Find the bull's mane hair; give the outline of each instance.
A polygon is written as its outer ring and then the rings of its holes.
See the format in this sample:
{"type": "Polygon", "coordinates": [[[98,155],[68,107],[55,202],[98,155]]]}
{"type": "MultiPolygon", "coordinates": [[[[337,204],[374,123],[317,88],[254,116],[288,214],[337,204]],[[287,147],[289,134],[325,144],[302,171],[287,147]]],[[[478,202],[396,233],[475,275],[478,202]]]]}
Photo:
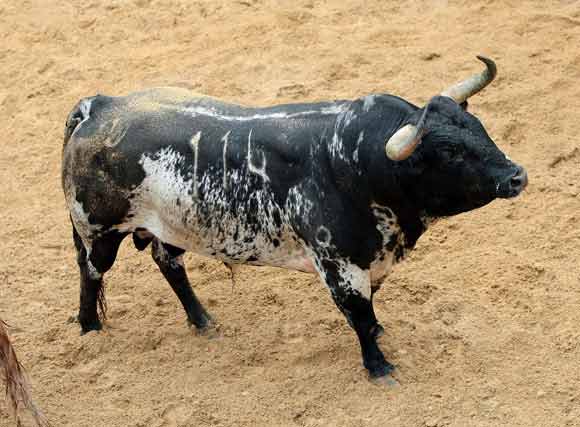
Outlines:
{"type": "Polygon", "coordinates": [[[9,405],[14,415],[18,427],[22,426],[22,421],[19,414],[20,408],[26,408],[31,414],[38,427],[47,427],[50,425],[40,410],[32,399],[29,383],[24,370],[17,358],[16,354],[9,338],[7,325],[0,318],[0,378],[6,382],[6,394],[9,405]]]}

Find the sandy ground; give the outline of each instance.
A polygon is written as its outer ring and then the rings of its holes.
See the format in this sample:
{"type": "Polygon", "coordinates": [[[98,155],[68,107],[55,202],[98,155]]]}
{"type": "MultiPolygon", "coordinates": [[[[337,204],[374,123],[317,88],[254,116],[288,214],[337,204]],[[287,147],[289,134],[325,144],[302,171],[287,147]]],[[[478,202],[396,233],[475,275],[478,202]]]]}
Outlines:
{"type": "MultiPolygon", "coordinates": [[[[580,2],[576,1],[354,1],[350,0],[244,1],[127,0],[101,1],[0,0],[0,316],[12,324],[14,342],[33,379],[34,394],[55,426],[95,427],[278,426],[580,426],[580,166],[580,2]],[[136,253],[128,238],[107,281],[109,316],[104,332],[79,336],[79,325],[66,322],[78,305],[78,273],[59,179],[63,127],[67,113],[80,97],[101,93],[117,95],[148,86],[182,82],[202,92],[251,105],[355,97],[374,92],[390,92],[421,104],[446,86],[482,68],[473,56],[482,53],[497,60],[500,78],[484,93],[472,99],[471,107],[507,155],[527,167],[531,179],[528,192],[516,200],[497,201],[481,210],[440,222],[422,238],[413,254],[387,279],[376,300],[377,314],[387,329],[380,343],[387,357],[398,366],[400,385],[384,388],[367,381],[356,340],[317,277],[275,269],[242,268],[233,290],[221,263],[188,254],[188,271],[198,295],[221,323],[215,337],[198,336],[187,328],[184,312],[147,253],[136,253]]],[[[12,426],[4,403],[0,401],[0,427],[12,426]]]]}

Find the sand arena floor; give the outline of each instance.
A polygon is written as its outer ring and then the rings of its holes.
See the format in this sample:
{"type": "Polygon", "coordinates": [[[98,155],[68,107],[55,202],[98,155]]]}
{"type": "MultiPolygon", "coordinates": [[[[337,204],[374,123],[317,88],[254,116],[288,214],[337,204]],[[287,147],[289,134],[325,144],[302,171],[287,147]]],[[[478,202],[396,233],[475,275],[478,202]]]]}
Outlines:
{"type": "MultiPolygon", "coordinates": [[[[543,426],[580,426],[580,147],[580,1],[301,1],[247,0],[241,1],[127,0],[95,1],[0,0],[0,282],[0,315],[14,326],[13,341],[33,380],[34,395],[55,426],[98,427],[273,426],[543,426]],[[78,325],[66,321],[78,308],[78,276],[69,224],[60,185],[62,134],[66,115],[79,98],[97,93],[116,95],[154,85],[187,83],[197,91],[251,105],[356,97],[375,92],[389,92],[421,104],[448,85],[481,68],[473,56],[484,53],[498,61],[499,78],[488,90],[472,99],[471,106],[502,150],[529,170],[529,190],[519,199],[495,202],[483,209],[438,223],[419,242],[416,250],[386,281],[376,300],[377,313],[387,330],[380,343],[387,358],[399,367],[400,387],[378,387],[367,381],[355,338],[317,277],[275,269],[242,268],[232,291],[227,270],[218,262],[188,254],[188,272],[197,293],[221,324],[213,339],[195,334],[187,328],[183,310],[147,253],[137,253],[127,238],[114,269],[106,276],[110,317],[103,332],[80,337],[78,325]]],[[[0,406],[0,427],[13,426],[3,402],[0,406]]]]}

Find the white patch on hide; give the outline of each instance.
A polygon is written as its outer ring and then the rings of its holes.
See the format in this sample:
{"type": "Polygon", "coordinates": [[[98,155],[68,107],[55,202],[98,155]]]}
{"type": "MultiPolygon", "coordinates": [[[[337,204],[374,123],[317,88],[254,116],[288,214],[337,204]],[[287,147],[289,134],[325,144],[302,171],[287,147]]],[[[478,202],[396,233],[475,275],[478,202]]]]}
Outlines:
{"type": "Polygon", "coordinates": [[[83,243],[88,252],[91,250],[92,244],[91,236],[98,232],[102,227],[100,224],[91,224],[89,221],[89,213],[84,210],[83,204],[77,201],[75,192],[74,191],[69,196],[67,202],[73,224],[83,243]]]}
{"type": "Polygon", "coordinates": [[[183,108],[183,112],[190,114],[193,116],[205,116],[214,118],[219,120],[245,122],[245,121],[274,119],[285,119],[300,118],[315,115],[335,115],[344,111],[345,107],[344,105],[332,105],[318,109],[293,113],[279,112],[266,114],[240,115],[236,115],[222,114],[217,108],[197,105],[183,108]]]}
{"type": "Polygon", "coordinates": [[[261,167],[257,167],[253,164],[252,159],[251,142],[252,130],[251,128],[248,136],[247,155],[247,160],[248,168],[250,172],[255,174],[261,176],[265,183],[271,181],[266,173],[266,158],[263,152],[259,152],[261,155],[261,167]]]}
{"type": "Polygon", "coordinates": [[[83,123],[87,121],[90,117],[90,111],[92,104],[93,99],[91,98],[87,98],[80,101],[80,103],[79,108],[83,117],[83,119],[74,129],[72,133],[70,138],[73,139],[72,138],[83,123]]]}
{"type": "Polygon", "coordinates": [[[102,279],[102,274],[98,272],[98,270],[94,267],[89,258],[89,255],[87,255],[87,261],[88,275],[91,280],[98,280],[102,279]]]}
{"type": "Polygon", "coordinates": [[[334,158],[338,158],[350,164],[350,160],[346,153],[345,147],[342,140],[341,133],[345,128],[349,126],[352,121],[357,117],[355,112],[352,110],[347,108],[339,114],[336,119],[334,126],[334,131],[331,143],[329,148],[331,154],[334,158]]]}
{"type": "Polygon", "coordinates": [[[353,264],[342,260],[338,260],[339,273],[341,278],[343,281],[343,288],[356,293],[368,300],[371,296],[371,290],[369,270],[364,270],[353,264]]]}
{"type": "MultiPolygon", "coordinates": [[[[193,198],[191,192],[194,178],[186,172],[191,169],[184,157],[169,146],[155,153],[142,155],[140,162],[146,177],[133,192],[134,196],[131,200],[131,216],[128,222],[115,227],[121,232],[129,232],[139,228],[146,229],[161,241],[180,248],[216,258],[231,264],[242,263],[280,267],[313,273],[313,267],[301,243],[290,227],[286,208],[277,205],[271,192],[261,188],[257,188],[248,180],[248,176],[235,169],[228,173],[236,200],[236,210],[231,209],[232,199],[225,196],[222,176],[206,171],[197,178],[198,191],[203,197],[193,198]],[[274,211],[280,218],[281,224],[273,220],[274,211]],[[257,225],[254,221],[256,217],[261,219],[257,225]]],[[[304,201],[297,192],[297,205],[291,205],[300,210],[311,210],[311,203],[304,201]]]]}
{"type": "Polygon", "coordinates": [[[364,139],[364,130],[362,130],[359,134],[356,145],[356,147],[353,153],[353,159],[357,164],[359,160],[359,150],[360,146],[364,139]]]}
{"type": "Polygon", "coordinates": [[[374,106],[375,102],[375,95],[368,95],[363,98],[363,111],[366,112],[367,112],[374,106]]]}
{"type": "Polygon", "coordinates": [[[194,176],[193,185],[193,194],[194,198],[198,197],[197,171],[198,171],[199,144],[201,137],[201,132],[199,132],[192,137],[190,142],[192,146],[194,153],[194,169],[193,174],[194,172],[193,178],[194,176]]]}
{"type": "Polygon", "coordinates": [[[110,129],[106,133],[106,138],[103,139],[103,144],[108,148],[115,147],[118,143],[122,141],[126,134],[129,128],[121,118],[116,118],[112,120],[110,129]]]}
{"type": "Polygon", "coordinates": [[[330,261],[337,266],[337,271],[339,278],[338,283],[334,284],[329,284],[326,279],[327,273],[322,264],[322,260],[310,250],[307,251],[315,262],[315,267],[323,281],[325,282],[331,292],[335,296],[334,286],[337,286],[345,292],[359,296],[369,300],[371,296],[371,287],[369,270],[364,270],[354,264],[342,259],[330,259],[330,261]]]}
{"type": "Polygon", "coordinates": [[[303,189],[299,186],[294,186],[289,190],[287,199],[285,209],[290,212],[301,218],[302,221],[307,224],[309,223],[310,213],[314,207],[313,201],[304,196],[303,189]]]}
{"type": "Polygon", "coordinates": [[[375,259],[371,264],[370,274],[371,278],[371,282],[375,285],[381,283],[390,272],[395,262],[395,251],[387,249],[387,245],[395,238],[398,245],[404,245],[404,236],[393,211],[387,207],[381,206],[373,203],[371,207],[377,222],[376,228],[381,234],[383,241],[383,247],[376,255],[375,259]]]}
{"type": "Polygon", "coordinates": [[[223,186],[225,190],[227,187],[227,151],[229,140],[229,136],[231,132],[232,131],[228,131],[222,138],[223,144],[223,151],[222,155],[223,165],[223,186]]]}
{"type": "Polygon", "coordinates": [[[84,211],[82,203],[78,202],[73,194],[72,201],[70,208],[71,217],[74,224],[75,228],[83,240],[84,241],[91,234],[90,232],[89,213],[84,211]]]}
{"type": "Polygon", "coordinates": [[[164,242],[173,244],[175,246],[185,248],[188,238],[188,234],[184,225],[187,209],[191,210],[194,202],[193,193],[197,185],[197,179],[184,179],[181,173],[175,171],[187,168],[184,157],[168,146],[152,155],[143,153],[139,162],[143,168],[146,176],[140,185],[134,192],[135,197],[131,202],[131,213],[133,217],[129,222],[118,227],[119,231],[131,231],[137,228],[144,228],[164,242]]]}

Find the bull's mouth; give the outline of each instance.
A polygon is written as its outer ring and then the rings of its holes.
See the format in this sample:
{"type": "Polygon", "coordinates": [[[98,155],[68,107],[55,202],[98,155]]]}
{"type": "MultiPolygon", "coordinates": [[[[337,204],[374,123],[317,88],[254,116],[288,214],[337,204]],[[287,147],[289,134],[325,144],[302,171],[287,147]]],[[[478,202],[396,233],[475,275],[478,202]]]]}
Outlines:
{"type": "Polygon", "coordinates": [[[519,166],[517,166],[515,173],[510,177],[502,183],[497,183],[497,197],[502,198],[513,198],[518,196],[527,187],[528,183],[528,177],[527,173],[525,169],[519,166]]]}

